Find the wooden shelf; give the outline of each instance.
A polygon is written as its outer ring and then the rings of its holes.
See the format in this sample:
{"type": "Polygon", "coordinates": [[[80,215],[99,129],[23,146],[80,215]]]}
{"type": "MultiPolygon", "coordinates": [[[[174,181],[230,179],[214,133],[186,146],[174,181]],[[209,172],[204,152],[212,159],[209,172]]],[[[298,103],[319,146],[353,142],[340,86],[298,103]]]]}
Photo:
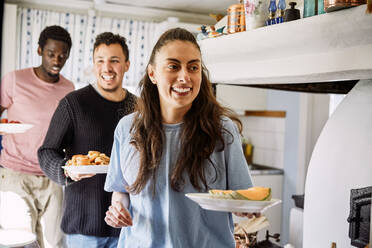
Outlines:
{"type": "Polygon", "coordinates": [[[244,113],[245,116],[253,116],[264,117],[268,117],[285,118],[286,116],[286,112],[284,111],[254,111],[246,110],[244,113]]]}

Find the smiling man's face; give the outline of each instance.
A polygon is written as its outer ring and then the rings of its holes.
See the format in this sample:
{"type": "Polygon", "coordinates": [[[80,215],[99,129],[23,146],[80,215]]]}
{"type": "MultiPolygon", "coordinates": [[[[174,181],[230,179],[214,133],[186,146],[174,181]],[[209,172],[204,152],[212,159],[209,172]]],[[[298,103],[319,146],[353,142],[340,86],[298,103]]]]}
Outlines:
{"type": "Polygon", "coordinates": [[[95,49],[94,54],[94,71],[97,81],[98,87],[107,92],[115,92],[120,89],[121,91],[124,74],[128,71],[130,63],[125,56],[122,48],[120,44],[112,44],[108,45],[102,44],[95,49]]]}

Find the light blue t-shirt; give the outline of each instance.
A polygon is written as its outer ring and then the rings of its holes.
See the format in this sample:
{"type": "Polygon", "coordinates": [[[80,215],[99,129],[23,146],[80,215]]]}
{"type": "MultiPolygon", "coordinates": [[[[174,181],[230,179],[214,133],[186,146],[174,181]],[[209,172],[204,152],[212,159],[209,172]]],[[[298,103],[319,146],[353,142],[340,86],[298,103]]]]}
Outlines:
{"type": "MultiPolygon", "coordinates": [[[[171,188],[170,175],[180,152],[179,136],[183,124],[164,125],[163,125],[166,137],[162,158],[157,172],[155,197],[153,194],[152,182],[148,183],[146,187],[137,195],[130,195],[130,208],[134,226],[122,228],[118,247],[123,248],[195,248],[234,248],[235,244],[233,236],[233,225],[231,213],[206,210],[202,209],[199,205],[186,197],[184,193],[194,193],[198,192],[189,181],[188,176],[185,174],[186,183],[183,192],[176,192],[171,188]]],[[[217,172],[210,168],[205,175],[211,189],[245,189],[253,186],[244,155],[238,130],[234,123],[229,118],[222,118],[223,126],[232,134],[224,133],[225,149],[220,151],[216,148],[210,158],[215,164],[218,170],[217,180],[214,180],[217,172]]],[[[105,191],[126,192],[125,186],[133,184],[137,176],[139,164],[139,155],[134,146],[130,144],[130,130],[134,113],[121,119],[115,131],[114,141],[108,173],[106,178],[105,191]]]]}

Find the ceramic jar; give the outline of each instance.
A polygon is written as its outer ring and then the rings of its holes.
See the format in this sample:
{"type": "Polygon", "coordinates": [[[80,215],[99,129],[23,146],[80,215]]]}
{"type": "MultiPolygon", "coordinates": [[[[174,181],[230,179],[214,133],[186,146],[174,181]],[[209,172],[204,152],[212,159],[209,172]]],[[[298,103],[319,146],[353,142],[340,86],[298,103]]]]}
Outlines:
{"type": "Polygon", "coordinates": [[[246,30],[250,30],[261,27],[265,26],[265,22],[268,15],[268,1],[262,0],[244,0],[245,18],[246,30]]]}

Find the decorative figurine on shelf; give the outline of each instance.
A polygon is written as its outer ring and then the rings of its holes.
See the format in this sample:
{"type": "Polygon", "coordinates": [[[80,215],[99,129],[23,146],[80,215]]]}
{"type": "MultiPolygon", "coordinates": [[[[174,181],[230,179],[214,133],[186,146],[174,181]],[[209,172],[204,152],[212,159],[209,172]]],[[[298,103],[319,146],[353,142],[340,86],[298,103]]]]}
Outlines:
{"type": "Polygon", "coordinates": [[[207,27],[204,25],[203,25],[200,27],[201,33],[200,32],[197,36],[197,40],[202,40],[206,38],[208,38],[208,36],[207,27]]]}
{"type": "Polygon", "coordinates": [[[202,40],[208,38],[212,38],[221,36],[223,33],[223,29],[224,31],[225,26],[222,27],[216,30],[214,26],[213,25],[208,27],[204,25],[203,24],[200,28],[201,31],[202,32],[197,35],[197,40],[202,40]]]}
{"type": "Polygon", "coordinates": [[[276,19],[276,23],[283,23],[283,19],[284,13],[286,6],[285,0],[279,0],[278,5],[278,15],[276,19]]]}
{"type": "Polygon", "coordinates": [[[212,38],[221,36],[223,33],[223,31],[225,27],[222,27],[216,30],[215,31],[215,27],[213,25],[211,26],[210,27],[211,31],[209,32],[208,33],[208,38],[212,38]]]}
{"type": "Polygon", "coordinates": [[[274,0],[270,0],[270,4],[268,9],[269,11],[269,19],[266,21],[266,25],[271,25],[276,24],[276,12],[277,8],[276,5],[276,1],[274,0]]]}

